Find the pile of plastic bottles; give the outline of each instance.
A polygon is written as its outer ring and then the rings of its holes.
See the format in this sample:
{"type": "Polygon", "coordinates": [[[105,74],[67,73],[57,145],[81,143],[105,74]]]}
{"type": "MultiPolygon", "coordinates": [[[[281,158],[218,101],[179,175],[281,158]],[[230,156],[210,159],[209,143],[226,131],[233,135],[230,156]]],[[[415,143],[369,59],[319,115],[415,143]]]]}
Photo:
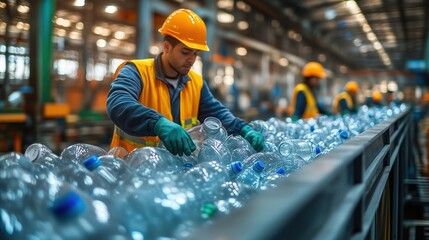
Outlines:
{"type": "Polygon", "coordinates": [[[71,145],[57,155],[40,142],[30,145],[23,154],[13,152],[0,156],[0,239],[133,239],[180,238],[188,236],[199,226],[212,223],[217,216],[229,214],[233,209],[243,207],[254,195],[276,187],[290,175],[323,154],[378,123],[395,116],[405,110],[405,106],[372,109],[363,106],[358,114],[351,116],[329,117],[293,122],[288,118],[284,120],[272,118],[267,121],[255,120],[249,124],[263,134],[266,140],[265,149],[257,154],[242,136],[228,136],[220,121],[215,118],[207,118],[204,123],[188,130],[198,149],[190,156],[174,156],[161,146],[139,148],[129,153],[121,147],[113,148],[108,152],[97,146],[82,143],[71,145]]]}

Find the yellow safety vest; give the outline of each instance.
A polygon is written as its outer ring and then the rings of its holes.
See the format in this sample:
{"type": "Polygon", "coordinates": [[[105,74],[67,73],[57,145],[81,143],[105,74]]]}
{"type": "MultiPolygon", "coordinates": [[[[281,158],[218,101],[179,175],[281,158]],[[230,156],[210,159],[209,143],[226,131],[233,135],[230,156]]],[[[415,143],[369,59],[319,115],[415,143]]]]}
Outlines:
{"type": "MultiPolygon", "coordinates": [[[[135,65],[139,72],[144,86],[139,101],[140,103],[145,106],[153,109],[171,121],[173,120],[170,102],[170,96],[167,84],[155,78],[154,59],[142,59],[140,60],[131,60],[120,65],[116,71],[114,78],[115,80],[119,71],[126,63],[130,62],[135,65]]],[[[190,79],[180,93],[180,118],[182,127],[186,129],[190,128],[198,124],[198,113],[201,90],[203,85],[203,81],[201,76],[191,70],[187,73],[190,79]]],[[[128,134],[115,125],[115,128],[111,144],[111,148],[118,146],[125,148],[129,153],[136,148],[147,146],[157,146],[159,143],[159,138],[156,136],[133,136],[128,134]]]]}
{"type": "Polygon", "coordinates": [[[292,110],[292,115],[295,111],[296,103],[296,99],[299,92],[301,91],[303,92],[306,99],[306,107],[304,112],[302,116],[302,119],[316,118],[319,113],[316,100],[313,94],[307,85],[303,83],[300,83],[295,87],[293,92],[291,104],[292,110]]]}
{"type": "Polygon", "coordinates": [[[341,113],[342,110],[345,110],[343,109],[339,109],[341,108],[340,103],[341,100],[344,99],[346,100],[346,103],[349,110],[351,110],[353,107],[353,101],[350,95],[346,92],[341,92],[341,93],[337,95],[333,102],[333,110],[332,108],[333,114],[336,114],[341,113]]]}

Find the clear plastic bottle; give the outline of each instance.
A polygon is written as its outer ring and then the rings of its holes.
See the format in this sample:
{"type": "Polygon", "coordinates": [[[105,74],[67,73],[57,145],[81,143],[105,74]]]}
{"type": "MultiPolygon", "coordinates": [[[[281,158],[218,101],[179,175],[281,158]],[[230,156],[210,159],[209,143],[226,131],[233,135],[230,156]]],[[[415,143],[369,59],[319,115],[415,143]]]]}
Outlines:
{"type": "Polygon", "coordinates": [[[200,163],[204,162],[215,161],[219,163],[224,166],[228,165],[232,162],[232,158],[230,152],[226,146],[220,141],[216,139],[210,138],[204,141],[200,147],[200,149],[198,155],[198,162],[200,163]]]}
{"type": "Polygon", "coordinates": [[[298,139],[289,139],[287,140],[282,142],[279,146],[279,153],[283,156],[297,155],[304,159],[307,163],[315,159],[321,152],[321,150],[319,146],[315,145],[309,141],[308,140],[298,139]]]}
{"type": "Polygon", "coordinates": [[[100,147],[94,145],[82,143],[78,143],[69,146],[62,151],[60,156],[62,161],[73,161],[81,165],[83,161],[89,157],[94,155],[98,156],[102,156],[108,154],[105,150],[100,147]]]}
{"type": "Polygon", "coordinates": [[[76,190],[70,190],[63,193],[55,200],[51,208],[51,211],[56,220],[55,223],[55,228],[56,232],[63,240],[88,239],[130,239],[131,237],[127,232],[125,227],[118,222],[110,213],[108,207],[101,201],[91,199],[83,193],[76,190]]]}
{"type": "Polygon", "coordinates": [[[81,190],[93,198],[103,201],[107,203],[111,200],[111,192],[107,183],[98,176],[88,170],[82,165],[78,164],[70,165],[63,168],[57,173],[59,178],[63,181],[68,183],[74,187],[81,190]]]}
{"type": "Polygon", "coordinates": [[[226,140],[225,145],[228,149],[231,154],[231,159],[233,159],[237,161],[242,161],[256,152],[251,146],[247,140],[246,140],[242,137],[238,135],[236,136],[230,135],[226,140]]]}
{"type": "Polygon", "coordinates": [[[262,179],[261,180],[259,188],[261,190],[266,190],[270,189],[275,188],[289,175],[286,174],[286,170],[282,168],[280,168],[274,173],[272,173],[268,175],[262,179]]]}
{"type": "Polygon", "coordinates": [[[111,148],[108,152],[107,154],[110,155],[117,157],[123,160],[124,160],[126,156],[128,153],[128,151],[122,147],[118,146],[111,148]]]}
{"type": "Polygon", "coordinates": [[[23,154],[16,152],[11,152],[0,156],[0,169],[3,169],[8,167],[9,166],[14,165],[18,165],[26,170],[31,172],[33,167],[31,163],[23,154]]]}
{"type": "Polygon", "coordinates": [[[133,152],[128,155],[125,161],[132,170],[138,175],[143,178],[148,179],[156,179],[162,176],[172,177],[182,170],[184,163],[182,158],[178,158],[171,154],[165,149],[160,148],[156,147],[143,147],[133,151],[133,152]]]}
{"type": "Polygon", "coordinates": [[[255,162],[260,161],[264,164],[264,169],[262,173],[261,174],[261,178],[264,178],[265,176],[275,172],[276,171],[280,168],[286,169],[285,168],[286,164],[283,159],[278,153],[268,152],[260,152],[254,154],[247,158],[243,161],[243,167],[244,169],[252,167],[255,163],[255,162]]]}
{"type": "Polygon", "coordinates": [[[98,176],[102,179],[112,188],[109,189],[113,190],[122,184],[123,182],[131,173],[126,164],[120,159],[111,155],[100,156],[100,157],[94,155],[86,159],[83,163],[86,168],[93,173],[98,176]]]}
{"type": "Polygon", "coordinates": [[[39,143],[34,143],[29,146],[25,151],[24,155],[34,164],[35,163],[44,165],[53,171],[61,165],[60,157],[52,152],[46,145],[39,143]]]}
{"type": "Polygon", "coordinates": [[[232,181],[228,181],[222,184],[215,199],[215,204],[217,208],[220,213],[225,215],[229,214],[232,210],[244,207],[247,202],[252,198],[257,191],[253,188],[249,187],[248,185],[242,184],[238,182],[232,181]]]}
{"type": "Polygon", "coordinates": [[[220,120],[214,117],[207,117],[202,124],[191,128],[187,130],[188,134],[190,135],[194,142],[197,148],[195,154],[196,155],[198,155],[199,150],[204,141],[210,138],[216,139],[220,141],[225,141],[227,137],[227,133],[220,120]]]}
{"type": "Polygon", "coordinates": [[[226,181],[230,178],[225,166],[222,165],[215,161],[206,162],[200,163],[179,177],[178,180],[179,185],[182,188],[190,188],[196,194],[196,198],[202,202],[207,201],[211,201],[216,194],[219,187],[226,181]]]}
{"type": "Polygon", "coordinates": [[[245,184],[255,189],[257,189],[259,185],[260,180],[260,176],[265,167],[263,162],[259,161],[256,161],[251,168],[248,168],[243,171],[237,178],[237,182],[239,182],[243,184],[245,184]]]}

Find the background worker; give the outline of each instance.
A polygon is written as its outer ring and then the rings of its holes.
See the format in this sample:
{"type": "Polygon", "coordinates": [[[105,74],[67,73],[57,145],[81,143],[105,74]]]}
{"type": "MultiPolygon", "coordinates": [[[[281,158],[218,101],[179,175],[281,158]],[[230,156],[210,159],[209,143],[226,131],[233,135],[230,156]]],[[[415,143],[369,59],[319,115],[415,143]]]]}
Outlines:
{"type": "Polygon", "coordinates": [[[111,147],[119,146],[123,147],[129,152],[136,148],[147,146],[156,146],[161,140],[166,148],[174,155],[189,155],[197,148],[185,129],[198,125],[198,121],[203,122],[205,118],[211,116],[219,119],[229,134],[240,134],[258,151],[262,150],[264,145],[264,137],[252,128],[244,121],[236,117],[214,97],[202,77],[191,69],[200,51],[209,51],[206,41],[206,26],[202,19],[191,10],[179,9],[170,14],[159,31],[164,37],[163,47],[164,51],[154,58],[146,59],[130,60],[119,66],[115,74],[115,79],[111,85],[107,100],[107,111],[108,115],[115,125],[111,147]]]}
{"type": "Polygon", "coordinates": [[[323,66],[319,63],[315,62],[308,62],[304,67],[302,72],[303,82],[298,84],[293,91],[291,103],[291,114],[293,120],[315,118],[319,114],[331,115],[331,113],[327,110],[319,103],[317,102],[316,93],[319,86],[320,79],[322,79],[326,77],[323,66]]]}
{"type": "Polygon", "coordinates": [[[371,96],[372,101],[372,105],[376,107],[379,107],[383,105],[383,94],[379,91],[374,91],[372,94],[372,98],[371,96]]]}
{"type": "Polygon", "coordinates": [[[336,114],[342,114],[340,115],[357,113],[358,109],[357,98],[357,96],[359,92],[359,85],[354,81],[349,81],[345,86],[345,90],[337,95],[334,100],[333,103],[333,113],[336,114]]]}

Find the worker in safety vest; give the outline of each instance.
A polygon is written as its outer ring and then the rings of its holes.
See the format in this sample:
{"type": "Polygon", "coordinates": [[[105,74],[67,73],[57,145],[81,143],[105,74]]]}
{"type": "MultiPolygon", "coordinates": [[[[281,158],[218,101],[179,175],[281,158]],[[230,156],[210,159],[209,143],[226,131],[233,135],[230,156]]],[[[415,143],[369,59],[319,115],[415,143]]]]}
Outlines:
{"type": "Polygon", "coordinates": [[[201,51],[209,51],[206,41],[206,26],[202,19],[189,9],[179,9],[170,14],[165,21],[159,31],[164,37],[163,46],[163,52],[154,58],[131,60],[124,63],[118,67],[109,91],[107,101],[107,112],[109,117],[115,125],[111,147],[121,146],[130,152],[134,149],[146,146],[158,146],[160,139],[166,148],[174,155],[189,155],[197,148],[186,130],[202,122],[205,118],[210,116],[218,118],[229,134],[241,134],[258,152],[264,148],[264,137],[242,120],[236,117],[213,96],[207,84],[200,75],[194,72],[191,68],[201,51]]]}
{"type": "Polygon", "coordinates": [[[291,104],[292,110],[291,108],[292,120],[315,118],[319,114],[323,114],[330,115],[330,112],[318,103],[315,94],[315,92],[319,86],[319,81],[326,77],[323,66],[319,63],[315,62],[308,62],[304,67],[302,73],[303,78],[303,82],[298,84],[294,89],[292,96],[291,104]]]}
{"type": "Polygon", "coordinates": [[[375,106],[379,107],[383,105],[383,96],[381,92],[379,91],[374,91],[372,94],[372,98],[371,96],[373,106],[375,106]]]}
{"type": "Polygon", "coordinates": [[[342,92],[338,94],[335,98],[333,102],[333,113],[336,114],[343,114],[341,115],[347,114],[356,113],[358,109],[357,102],[357,95],[359,92],[359,85],[354,81],[349,81],[345,86],[345,91],[342,92]]]}

